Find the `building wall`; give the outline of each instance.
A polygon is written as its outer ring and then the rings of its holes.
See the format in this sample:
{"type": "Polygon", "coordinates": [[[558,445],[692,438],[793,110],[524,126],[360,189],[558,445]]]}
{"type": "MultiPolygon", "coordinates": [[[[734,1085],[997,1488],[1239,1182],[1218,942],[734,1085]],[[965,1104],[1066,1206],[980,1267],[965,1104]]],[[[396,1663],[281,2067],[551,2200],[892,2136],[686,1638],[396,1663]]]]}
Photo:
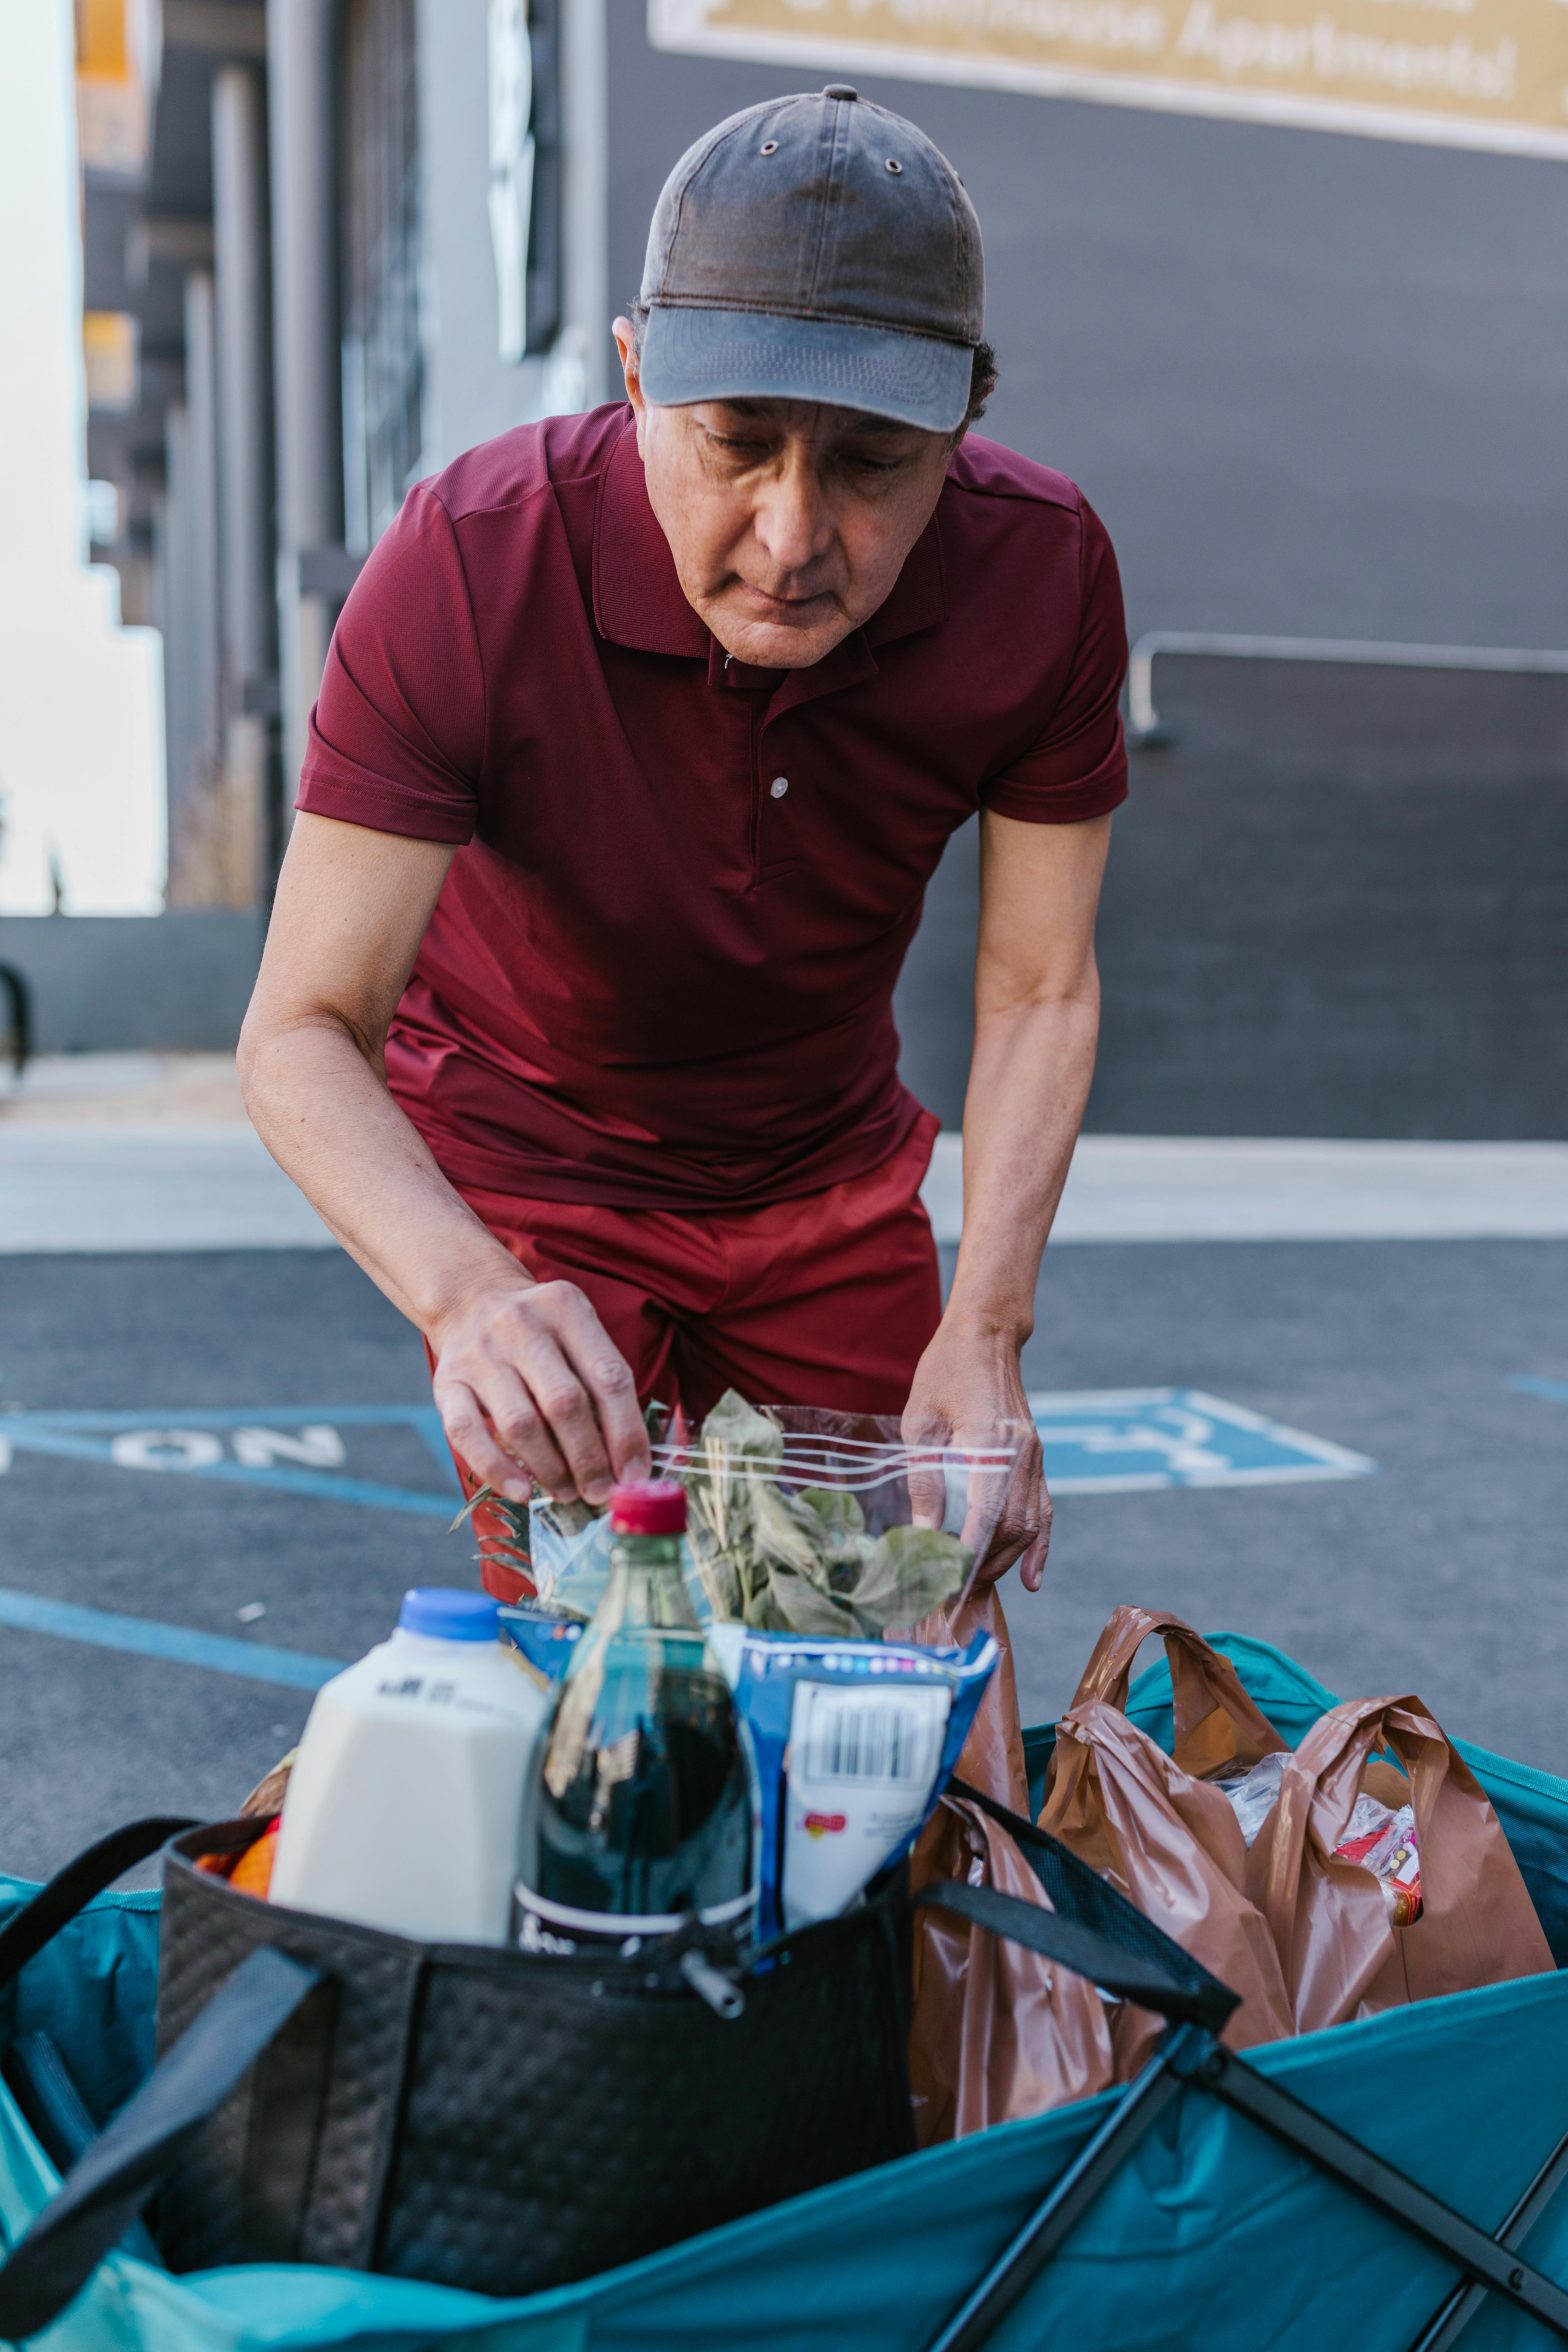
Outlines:
{"type": "Polygon", "coordinates": [[[42,1053],[161,1050],[228,1051],[234,1047],[259,962],[262,918],[258,911],[179,910],[152,917],[0,917],[0,962],[20,972],[31,993],[34,1049],[42,1053]]]}
{"type": "Polygon", "coordinates": [[[420,290],[427,364],[426,465],[433,471],[467,448],[541,415],[589,406],[607,396],[610,342],[604,296],[603,0],[561,0],[566,328],[550,356],[513,363],[500,358],[496,270],[488,214],[489,152],[488,0],[419,0],[420,129],[425,257],[420,290]]]}
{"type": "MultiPolygon", "coordinates": [[[[864,94],[913,117],[954,160],[977,204],[987,239],[990,332],[1001,356],[1002,386],[983,429],[1078,479],[1108,522],[1122,560],[1132,625],[1467,643],[1568,645],[1568,444],[1561,399],[1568,372],[1568,307],[1560,298],[1568,229],[1568,175],[1558,163],[864,76],[864,94]]],[[[652,51],[641,6],[627,0],[609,10],[610,293],[617,304],[637,287],[651,206],[670,163],[711,122],[762,97],[842,76],[652,51]]]]}
{"type": "MultiPolygon", "coordinates": [[[[1133,754],[1130,802],[1117,818],[1098,929],[1103,1002],[1100,1053],[1087,1125],[1107,1133],[1565,1140],[1568,1128],[1568,680],[1463,679],[1426,673],[1339,673],[1332,697],[1309,699],[1280,665],[1217,667],[1173,664],[1160,693],[1176,742],[1133,754]]],[[[951,1126],[960,1122],[971,1031],[977,828],[957,835],[937,875],[896,1002],[906,1080],[951,1126]]]]}
{"type": "MultiPolygon", "coordinates": [[[[1568,436],[1561,428],[1568,336],[1559,258],[1568,248],[1568,176],[1554,163],[865,75],[863,92],[919,121],[960,168],[983,220],[1001,388],[982,430],[1072,474],[1107,519],[1121,558],[1130,626],[1471,644],[1568,645],[1568,436]]],[[[1559,946],[1568,917],[1568,686],[1547,682],[1166,662],[1157,685],[1179,745],[1134,758],[1131,802],[1118,818],[1099,934],[1106,1013],[1089,1125],[1109,1132],[1495,1137],[1568,1134],[1568,978],[1559,946]]],[[[618,302],[637,288],[648,219],[664,174],[685,144],[722,116],[767,95],[841,78],[841,69],[735,63],[650,50],[643,9],[629,0],[609,17],[609,285],[618,302]]],[[[906,1078],[951,1126],[960,1120],[968,1055],[977,883],[974,827],[957,836],[936,879],[897,1000],[906,1078]]]]}

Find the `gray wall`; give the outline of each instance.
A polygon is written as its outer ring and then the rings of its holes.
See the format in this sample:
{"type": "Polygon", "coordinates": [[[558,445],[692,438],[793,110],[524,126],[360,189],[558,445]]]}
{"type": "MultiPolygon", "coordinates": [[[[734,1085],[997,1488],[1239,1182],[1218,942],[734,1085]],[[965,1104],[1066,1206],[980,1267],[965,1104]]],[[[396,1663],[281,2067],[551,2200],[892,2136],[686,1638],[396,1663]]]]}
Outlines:
{"type": "MultiPolygon", "coordinates": [[[[961,169],[984,222],[1001,389],[983,429],[1079,479],[1114,533],[1133,631],[1157,627],[1463,643],[1568,644],[1567,304],[1568,174],[1549,163],[866,76],[862,89],[921,122],[961,169]]],[[[1565,1137],[1568,1117],[1568,687],[1527,682],[1179,663],[1161,667],[1160,708],[1181,727],[1179,747],[1135,758],[1131,804],[1118,820],[1100,933],[1106,1019],[1089,1125],[1107,1132],[1565,1137]]],[[[838,76],[653,53],[631,0],[610,14],[610,289],[619,298],[636,287],[649,212],[670,161],[710,122],[763,96],[838,76]]],[[[968,1054],[975,903],[974,828],[949,850],[898,997],[906,1076],[951,1125],[959,1119],[968,1054]]]]}
{"type": "MultiPolygon", "coordinates": [[[[990,332],[1001,356],[1003,386],[983,429],[1078,478],[1106,519],[1120,551],[1133,625],[1454,642],[1568,644],[1568,436],[1562,423],[1568,340],[1562,257],[1568,250],[1568,172],[1554,163],[864,76],[866,94],[915,118],[956,162],[979,208],[987,239],[990,332]]],[[[634,0],[610,7],[610,292],[617,302],[636,287],[649,215],[664,174],[686,143],[723,114],[777,92],[832,80],[836,73],[653,53],[634,0]]]]}
{"type": "Polygon", "coordinates": [[[487,205],[489,164],[488,19],[487,0],[419,0],[417,24],[423,254],[420,293],[426,376],[424,463],[433,472],[467,448],[550,411],[590,406],[607,396],[612,346],[604,279],[602,11],[606,0],[562,0],[564,169],[565,333],[551,359],[508,363],[499,357],[497,288],[487,205]]]}
{"type": "Polygon", "coordinates": [[[142,918],[0,917],[0,961],[19,970],[32,991],[35,1050],[42,1052],[141,1050],[230,1050],[235,1043],[257,970],[264,919],[260,912],[189,910],[142,918]]]}
{"type": "MultiPolygon", "coordinates": [[[[1182,661],[1161,669],[1160,702],[1177,742],[1134,754],[1130,801],[1117,817],[1098,937],[1104,1001],[1100,1058],[1087,1124],[1110,1133],[1568,1139],[1568,683],[1338,672],[1328,686],[1282,664],[1230,669],[1182,661]]],[[[952,1125],[959,1121],[968,1055],[976,885],[974,826],[957,836],[937,877],[897,1001],[906,1079],[952,1125]]]]}

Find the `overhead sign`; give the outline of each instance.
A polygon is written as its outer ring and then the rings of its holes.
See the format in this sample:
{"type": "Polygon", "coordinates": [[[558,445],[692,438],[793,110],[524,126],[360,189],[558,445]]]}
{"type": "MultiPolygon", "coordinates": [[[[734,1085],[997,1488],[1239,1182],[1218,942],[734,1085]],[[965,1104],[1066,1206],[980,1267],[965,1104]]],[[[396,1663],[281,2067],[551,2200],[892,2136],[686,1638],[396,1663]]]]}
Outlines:
{"type": "MultiPolygon", "coordinates": [[[[74,19],[76,43],[76,89],[79,158],[83,168],[115,174],[134,174],[143,168],[146,158],[147,124],[146,102],[132,20],[132,0],[76,0],[74,19]]],[[[138,25],[146,11],[137,10],[138,25]]]]}
{"type": "Polygon", "coordinates": [[[649,0],[649,37],[655,47],[819,68],[996,86],[1093,100],[1540,155],[1568,155],[1568,0],[649,0]]]}

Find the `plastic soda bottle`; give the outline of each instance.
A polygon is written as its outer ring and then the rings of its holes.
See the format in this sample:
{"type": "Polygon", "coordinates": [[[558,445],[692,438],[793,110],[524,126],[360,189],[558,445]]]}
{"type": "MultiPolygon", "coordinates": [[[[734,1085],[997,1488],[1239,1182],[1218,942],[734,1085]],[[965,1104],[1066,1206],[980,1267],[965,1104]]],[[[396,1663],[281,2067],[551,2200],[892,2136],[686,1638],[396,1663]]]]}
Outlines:
{"type": "Polygon", "coordinates": [[[586,1943],[624,1946],[668,1933],[691,1917],[745,1934],[757,1902],[756,1783],[750,1747],[730,1686],[694,1614],[683,1571],[685,1491],[672,1480],[618,1486],[611,1499],[611,1575],[607,1590],[563,1677],[525,1797],[514,1920],[524,1949],[571,1952],[586,1943]]]}

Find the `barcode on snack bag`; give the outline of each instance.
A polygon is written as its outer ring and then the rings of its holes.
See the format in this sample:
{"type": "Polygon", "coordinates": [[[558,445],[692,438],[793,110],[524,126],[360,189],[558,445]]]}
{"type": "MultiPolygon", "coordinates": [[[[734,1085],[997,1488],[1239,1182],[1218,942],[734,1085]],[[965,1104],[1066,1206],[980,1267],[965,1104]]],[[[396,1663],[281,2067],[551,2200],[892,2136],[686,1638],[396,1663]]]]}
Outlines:
{"type": "Polygon", "coordinates": [[[946,1712],[946,1693],[933,1690],[902,1692],[885,1688],[869,1693],[812,1686],[800,1693],[803,1704],[795,1728],[799,1744],[795,1772],[807,1782],[850,1779],[899,1784],[930,1781],[946,1712]]]}

